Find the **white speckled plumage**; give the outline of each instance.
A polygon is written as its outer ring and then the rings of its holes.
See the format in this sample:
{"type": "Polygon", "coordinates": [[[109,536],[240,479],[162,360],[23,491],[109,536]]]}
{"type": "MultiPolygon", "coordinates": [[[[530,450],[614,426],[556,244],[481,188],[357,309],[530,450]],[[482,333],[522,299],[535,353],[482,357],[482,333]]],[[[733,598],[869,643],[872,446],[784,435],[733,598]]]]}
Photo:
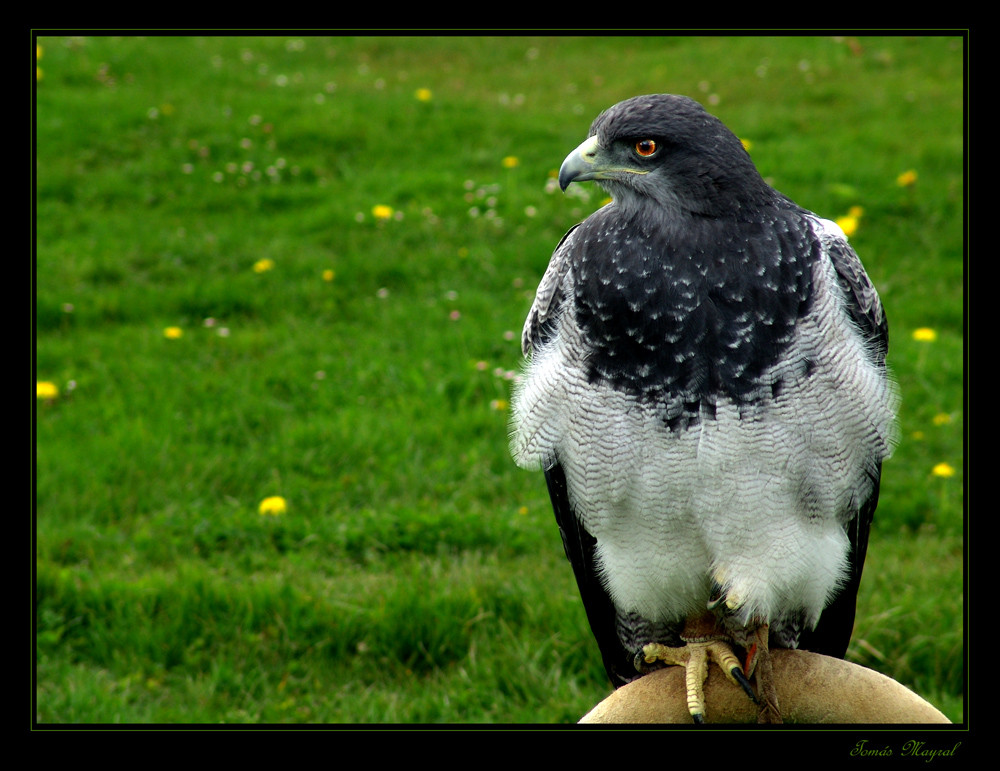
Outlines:
{"type": "Polygon", "coordinates": [[[676,621],[707,605],[711,576],[721,568],[728,577],[728,587],[746,600],[739,615],[778,620],[789,605],[807,609],[807,623],[813,625],[844,574],[847,543],[843,518],[852,497],[870,495],[869,463],[888,454],[892,440],[894,400],[891,384],[862,351],[863,343],[851,325],[829,260],[817,261],[813,278],[819,300],[798,326],[792,348],[816,364],[809,376],[794,372],[795,361],[778,361],[761,382],[786,381],[780,395],[755,415],[742,415],[737,405],[720,400],[714,416],[677,435],[663,429],[662,407],[589,380],[582,366],[588,347],[570,315],[560,318],[559,333],[533,357],[514,400],[513,456],[523,468],[545,468],[557,457],[566,471],[571,502],[587,530],[597,538],[607,586],[617,604],[653,620],[676,621]]]}

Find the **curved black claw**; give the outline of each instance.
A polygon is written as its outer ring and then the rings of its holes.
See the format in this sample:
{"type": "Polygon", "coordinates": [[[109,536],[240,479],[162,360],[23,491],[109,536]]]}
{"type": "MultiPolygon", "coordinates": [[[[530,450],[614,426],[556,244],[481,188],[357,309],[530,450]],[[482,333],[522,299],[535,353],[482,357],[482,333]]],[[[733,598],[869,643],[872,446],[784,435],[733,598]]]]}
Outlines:
{"type": "Polygon", "coordinates": [[[633,665],[635,669],[639,674],[644,675],[665,667],[667,665],[663,662],[658,660],[654,661],[647,661],[644,653],[641,649],[635,656],[633,660],[633,665]]]}
{"type": "Polygon", "coordinates": [[[759,706],[759,702],[748,679],[739,667],[733,667],[730,671],[731,675],[739,684],[755,705],[759,706]]]}
{"type": "Polygon", "coordinates": [[[703,715],[699,713],[693,713],[692,716],[693,722],[698,725],[702,725],[706,723],[703,715]]]}
{"type": "Polygon", "coordinates": [[[712,579],[710,587],[710,598],[707,607],[710,610],[715,610],[726,599],[724,587],[716,581],[712,579]]]}

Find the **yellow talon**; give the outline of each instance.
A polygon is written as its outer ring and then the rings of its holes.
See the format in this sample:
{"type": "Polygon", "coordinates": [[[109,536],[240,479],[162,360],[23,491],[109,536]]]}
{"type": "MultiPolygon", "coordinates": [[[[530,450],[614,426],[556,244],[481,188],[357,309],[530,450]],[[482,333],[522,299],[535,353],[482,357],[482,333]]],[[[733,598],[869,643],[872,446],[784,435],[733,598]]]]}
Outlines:
{"type": "Polygon", "coordinates": [[[705,715],[704,684],[708,674],[709,661],[713,661],[720,666],[728,679],[745,690],[753,699],[753,695],[745,678],[740,679],[742,671],[738,660],[727,643],[719,639],[688,640],[685,646],[675,648],[656,643],[647,644],[643,648],[643,655],[646,663],[660,661],[666,664],[683,666],[685,670],[685,680],[688,710],[695,722],[702,723],[705,715]]]}

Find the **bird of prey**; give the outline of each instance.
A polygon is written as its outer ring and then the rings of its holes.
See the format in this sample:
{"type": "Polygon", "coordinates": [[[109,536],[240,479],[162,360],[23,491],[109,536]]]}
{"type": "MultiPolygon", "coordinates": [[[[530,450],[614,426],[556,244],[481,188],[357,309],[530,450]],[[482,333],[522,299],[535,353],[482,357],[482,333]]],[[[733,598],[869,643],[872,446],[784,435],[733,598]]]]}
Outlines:
{"type": "Polygon", "coordinates": [[[523,328],[522,347],[529,362],[515,393],[510,447],[518,466],[543,469],[559,529],[609,676],[616,688],[661,665],[686,666],[689,710],[697,723],[706,717],[701,683],[714,660],[761,705],[760,722],[781,720],[768,670],[770,648],[798,648],[843,658],[852,632],[857,594],[884,460],[894,444],[896,391],[886,367],[887,323],[879,297],[841,229],[791,201],[764,182],[740,140],[698,103],[683,96],[660,94],[629,98],[596,117],[586,140],[568,155],[559,170],[559,185],[595,180],[613,199],[567,233],[554,251],[523,328]]]}

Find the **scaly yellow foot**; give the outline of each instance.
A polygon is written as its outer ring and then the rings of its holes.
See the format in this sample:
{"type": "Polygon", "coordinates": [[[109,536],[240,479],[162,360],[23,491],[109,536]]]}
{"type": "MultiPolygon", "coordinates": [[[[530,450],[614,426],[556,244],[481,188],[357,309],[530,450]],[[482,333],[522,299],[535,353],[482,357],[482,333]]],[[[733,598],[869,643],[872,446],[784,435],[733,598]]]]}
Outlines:
{"type": "Polygon", "coordinates": [[[644,646],[642,653],[647,664],[660,661],[670,665],[684,666],[688,709],[694,721],[699,724],[705,722],[704,682],[707,677],[709,661],[713,661],[720,666],[730,681],[742,688],[756,704],[756,697],[725,635],[720,634],[713,618],[709,617],[688,620],[681,638],[686,642],[684,646],[675,648],[652,642],[644,646]]]}

